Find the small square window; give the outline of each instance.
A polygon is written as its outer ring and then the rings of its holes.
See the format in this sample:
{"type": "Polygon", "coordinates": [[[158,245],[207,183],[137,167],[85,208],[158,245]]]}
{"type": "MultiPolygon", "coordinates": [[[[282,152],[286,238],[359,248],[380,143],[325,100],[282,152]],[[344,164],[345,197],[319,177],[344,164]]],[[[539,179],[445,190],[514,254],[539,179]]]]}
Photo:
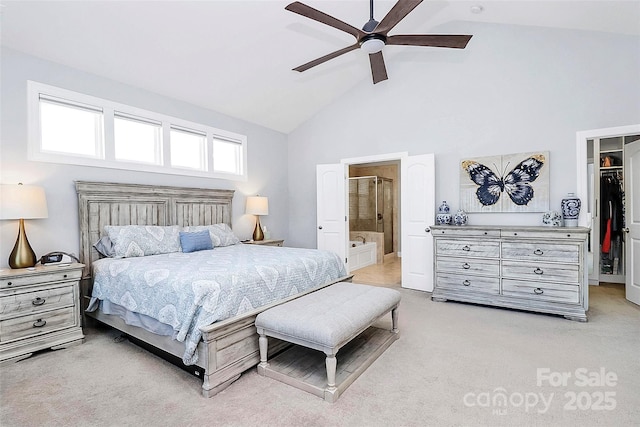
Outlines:
{"type": "Polygon", "coordinates": [[[174,167],[199,170],[206,171],[207,158],[206,141],[206,135],[198,132],[184,129],[171,128],[170,133],[171,161],[171,166],[174,167]]]}
{"type": "Polygon", "coordinates": [[[119,161],[127,161],[160,165],[162,164],[162,151],[161,136],[162,132],[161,123],[140,119],[127,115],[116,113],[114,119],[115,153],[115,159],[119,161]]]}
{"type": "Polygon", "coordinates": [[[51,98],[47,99],[40,98],[40,137],[41,150],[45,152],[60,153],[82,156],[99,158],[103,156],[103,136],[102,111],[98,109],[93,109],[79,105],[57,101],[51,98]]]}
{"type": "Polygon", "coordinates": [[[242,143],[216,138],[213,139],[213,166],[215,172],[220,172],[242,175],[242,143]]]}

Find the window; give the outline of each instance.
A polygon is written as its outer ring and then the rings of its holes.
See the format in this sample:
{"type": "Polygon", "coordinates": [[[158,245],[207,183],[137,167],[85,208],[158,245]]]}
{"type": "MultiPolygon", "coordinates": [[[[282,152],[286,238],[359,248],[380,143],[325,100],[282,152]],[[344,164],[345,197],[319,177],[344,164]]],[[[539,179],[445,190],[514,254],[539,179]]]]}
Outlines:
{"type": "Polygon", "coordinates": [[[40,149],[45,152],[51,152],[73,154],[98,158],[103,154],[102,110],[97,107],[79,104],[41,95],[39,99],[42,136],[40,143],[40,149]]]}
{"type": "Polygon", "coordinates": [[[241,180],[247,180],[246,166],[247,140],[246,136],[173,117],[35,82],[28,81],[29,128],[29,160],[153,172],[241,180]]]}
{"type": "Polygon", "coordinates": [[[114,129],[115,159],[118,161],[127,161],[161,165],[162,163],[162,153],[161,136],[162,132],[161,123],[134,117],[123,113],[116,112],[114,115],[114,129]]]}
{"type": "Polygon", "coordinates": [[[214,163],[214,169],[217,171],[234,174],[237,173],[241,173],[242,169],[242,144],[238,141],[234,141],[213,137],[214,163]]]}
{"type": "Polygon", "coordinates": [[[171,148],[171,166],[179,168],[185,168],[205,171],[207,166],[206,139],[206,134],[201,133],[191,130],[176,128],[172,128],[170,132],[171,148]]]}

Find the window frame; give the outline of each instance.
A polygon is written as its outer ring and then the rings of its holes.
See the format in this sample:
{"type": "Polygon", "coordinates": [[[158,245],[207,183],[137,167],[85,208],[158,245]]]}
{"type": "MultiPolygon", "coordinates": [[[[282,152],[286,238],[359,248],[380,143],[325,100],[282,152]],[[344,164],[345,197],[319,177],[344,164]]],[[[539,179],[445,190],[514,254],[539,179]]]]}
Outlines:
{"type": "Polygon", "coordinates": [[[179,118],[127,105],[57,87],[29,80],[27,84],[28,126],[28,160],[35,161],[136,171],[211,178],[240,181],[247,181],[247,136],[179,118]],[[71,103],[84,104],[102,110],[102,119],[103,157],[99,158],[41,150],[40,99],[41,95],[62,99],[71,103]],[[157,165],[115,159],[115,145],[114,122],[117,112],[161,123],[161,143],[162,165],[157,165]],[[206,148],[205,171],[171,166],[170,131],[172,127],[185,129],[206,135],[206,148]],[[215,154],[213,148],[213,138],[223,139],[241,145],[240,173],[221,172],[213,170],[215,154]]]}

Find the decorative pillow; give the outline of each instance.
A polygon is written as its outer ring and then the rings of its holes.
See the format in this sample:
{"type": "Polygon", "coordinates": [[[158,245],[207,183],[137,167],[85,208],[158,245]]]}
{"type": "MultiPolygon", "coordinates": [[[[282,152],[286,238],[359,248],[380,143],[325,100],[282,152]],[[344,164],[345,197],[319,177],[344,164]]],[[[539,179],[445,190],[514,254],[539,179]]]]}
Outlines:
{"type": "Polygon", "coordinates": [[[206,230],[196,232],[180,232],[180,243],[182,248],[182,252],[186,253],[204,250],[208,250],[213,249],[211,238],[209,232],[206,230]]]}
{"type": "Polygon", "coordinates": [[[223,223],[204,226],[189,226],[183,227],[183,231],[187,232],[208,231],[210,235],[213,246],[218,247],[228,246],[240,243],[240,239],[236,236],[228,225],[223,223]]]}
{"type": "Polygon", "coordinates": [[[148,226],[131,225],[127,226],[105,226],[105,230],[113,243],[116,257],[134,257],[176,252],[180,252],[179,226],[148,226]]]}
{"type": "Polygon", "coordinates": [[[93,246],[102,256],[107,257],[115,257],[115,251],[113,243],[108,236],[104,236],[97,242],[93,246]]]}

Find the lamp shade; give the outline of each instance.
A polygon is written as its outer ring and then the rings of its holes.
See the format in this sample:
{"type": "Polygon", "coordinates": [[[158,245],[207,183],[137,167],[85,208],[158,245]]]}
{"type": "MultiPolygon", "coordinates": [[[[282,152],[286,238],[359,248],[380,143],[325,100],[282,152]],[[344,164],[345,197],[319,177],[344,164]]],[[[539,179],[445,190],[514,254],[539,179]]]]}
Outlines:
{"type": "Polygon", "coordinates": [[[246,200],[246,213],[256,215],[268,215],[269,211],[268,210],[268,198],[263,196],[249,196],[246,200]]]}
{"type": "Polygon", "coordinates": [[[8,220],[9,219],[32,219],[47,218],[48,214],[47,203],[45,193],[43,188],[38,186],[17,184],[17,185],[5,185],[0,185],[0,219],[8,220]]]}

